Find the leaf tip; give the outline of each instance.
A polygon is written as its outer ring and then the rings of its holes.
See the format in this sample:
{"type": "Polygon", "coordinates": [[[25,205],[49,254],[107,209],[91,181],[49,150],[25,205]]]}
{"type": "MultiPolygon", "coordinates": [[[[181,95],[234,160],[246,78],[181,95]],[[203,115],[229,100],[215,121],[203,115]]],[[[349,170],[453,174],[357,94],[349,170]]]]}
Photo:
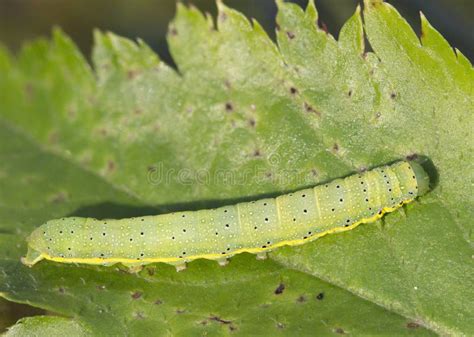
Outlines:
{"type": "Polygon", "coordinates": [[[306,14],[310,16],[313,20],[318,20],[318,12],[314,2],[314,0],[309,0],[306,9],[306,14]]]}

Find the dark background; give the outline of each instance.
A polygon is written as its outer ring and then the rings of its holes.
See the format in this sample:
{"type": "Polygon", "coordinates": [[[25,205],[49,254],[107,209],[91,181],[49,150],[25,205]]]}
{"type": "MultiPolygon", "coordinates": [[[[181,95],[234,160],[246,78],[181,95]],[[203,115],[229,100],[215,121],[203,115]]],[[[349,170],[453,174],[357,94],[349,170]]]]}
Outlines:
{"type": "MultiPolygon", "coordinates": [[[[53,26],[60,26],[79,46],[86,56],[90,56],[93,27],[111,31],[120,35],[132,38],[140,37],[148,43],[161,57],[166,63],[173,64],[166,43],[166,33],[168,24],[175,14],[176,0],[85,0],[75,1],[53,0],[0,0],[0,41],[16,52],[25,40],[30,40],[40,36],[48,36],[53,26]]],[[[458,47],[472,62],[474,58],[474,0],[388,0],[410,23],[419,35],[419,11],[422,11],[434,27],[442,33],[452,46],[458,47]]],[[[248,17],[254,17],[261,23],[270,36],[274,39],[276,7],[273,0],[224,0],[225,4],[242,12],[248,17]]],[[[336,37],[345,20],[352,15],[359,0],[315,0],[321,19],[327,26],[330,32],[336,37]]],[[[215,15],[216,7],[214,0],[195,0],[191,2],[203,11],[207,11],[215,15]]],[[[308,0],[293,0],[305,7],[308,0]]]]}

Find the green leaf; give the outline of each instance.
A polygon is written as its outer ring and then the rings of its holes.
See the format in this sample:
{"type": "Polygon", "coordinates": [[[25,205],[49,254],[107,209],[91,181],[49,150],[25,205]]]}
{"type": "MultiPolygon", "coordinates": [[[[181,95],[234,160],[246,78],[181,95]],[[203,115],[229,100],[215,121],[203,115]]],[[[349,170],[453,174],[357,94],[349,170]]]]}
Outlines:
{"type": "Polygon", "coordinates": [[[421,41],[390,4],[366,0],[363,25],[358,8],[341,31],[338,41],[317,27],[317,10],[311,0],[306,10],[278,0],[278,48],[258,24],[218,2],[217,30],[212,19],[201,14],[197,9],[180,4],[169,31],[169,44],[178,72],[163,63],[142,41],[135,43],[109,33],[96,32],[92,70],[71,41],[58,30],[51,41],[40,40],[27,45],[16,58],[0,50],[0,294],[8,300],[31,304],[74,319],[45,321],[41,318],[29,319],[19,327],[24,335],[37,324],[53,329],[76,329],[100,334],[131,335],[157,334],[161,335],[282,334],[427,335],[467,335],[474,330],[472,277],[472,195],[467,187],[472,179],[473,68],[460,51],[455,52],[423,16],[421,41]],[[440,178],[432,192],[379,222],[301,246],[277,250],[264,263],[247,254],[237,255],[225,269],[210,261],[194,261],[184,273],[176,273],[171,266],[156,263],[137,275],[128,274],[115,267],[80,266],[43,262],[29,270],[18,261],[25,252],[25,237],[47,219],[71,215],[117,218],[176,210],[210,207],[284,192],[334,179],[362,169],[387,163],[415,153],[428,157],[440,178]],[[363,32],[374,50],[366,53],[363,32]],[[285,285],[281,295],[274,292],[285,285]]]}
{"type": "Polygon", "coordinates": [[[91,330],[88,329],[70,319],[59,317],[38,316],[36,317],[26,318],[21,320],[4,335],[6,337],[12,337],[31,336],[32,332],[36,336],[60,337],[65,335],[77,337],[82,336],[90,336],[91,330]]]}

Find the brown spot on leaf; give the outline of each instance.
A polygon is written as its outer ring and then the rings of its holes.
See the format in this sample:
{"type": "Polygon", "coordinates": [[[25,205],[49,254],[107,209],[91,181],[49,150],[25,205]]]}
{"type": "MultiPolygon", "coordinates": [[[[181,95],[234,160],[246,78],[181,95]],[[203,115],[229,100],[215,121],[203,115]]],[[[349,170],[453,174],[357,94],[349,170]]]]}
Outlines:
{"type": "Polygon", "coordinates": [[[141,298],[142,294],[142,292],[137,291],[133,293],[132,292],[131,298],[135,300],[141,298]]]}
{"type": "Polygon", "coordinates": [[[169,31],[170,36],[176,36],[178,35],[178,31],[177,31],[176,27],[171,27],[169,31]]]}
{"type": "Polygon", "coordinates": [[[304,295],[300,295],[297,299],[297,302],[302,303],[306,302],[307,299],[306,298],[304,295]]]}
{"type": "Polygon", "coordinates": [[[345,334],[345,333],[344,329],[343,329],[339,327],[338,327],[334,329],[334,332],[338,334],[345,334]]]}
{"type": "Polygon", "coordinates": [[[285,324],[281,323],[282,322],[277,322],[276,326],[278,330],[279,329],[284,329],[285,328],[285,324]]]}
{"type": "Polygon", "coordinates": [[[232,103],[231,102],[227,102],[226,104],[225,102],[225,110],[228,112],[232,112],[234,108],[232,103]]]}
{"type": "Polygon", "coordinates": [[[68,197],[66,193],[62,191],[53,196],[52,197],[50,200],[50,202],[54,204],[58,204],[62,203],[66,201],[68,197]]]}
{"type": "Polygon", "coordinates": [[[183,314],[187,311],[184,309],[177,309],[176,312],[178,314],[183,314]]]}
{"type": "Polygon", "coordinates": [[[253,154],[254,157],[260,157],[262,155],[259,149],[256,149],[253,154]]]}
{"type": "Polygon", "coordinates": [[[254,127],[256,126],[256,120],[254,118],[250,118],[248,121],[249,126],[254,127]]]}
{"type": "Polygon", "coordinates": [[[275,289],[274,293],[275,295],[279,295],[282,294],[285,288],[285,285],[282,283],[280,283],[278,287],[275,289]]]}
{"type": "Polygon", "coordinates": [[[115,171],[116,167],[116,163],[114,161],[110,160],[109,160],[107,164],[107,171],[110,173],[115,171]]]}
{"type": "Polygon", "coordinates": [[[208,318],[210,319],[208,320],[218,322],[222,324],[230,324],[233,322],[230,320],[226,320],[221,318],[217,316],[212,316],[208,318]]]}
{"type": "Polygon", "coordinates": [[[286,33],[289,39],[291,40],[295,38],[295,34],[293,32],[289,31],[286,32],[286,33]]]}
{"type": "Polygon", "coordinates": [[[390,99],[395,99],[397,95],[396,94],[395,92],[392,92],[390,96],[392,98],[390,99]]]}
{"type": "Polygon", "coordinates": [[[420,325],[418,323],[414,322],[408,322],[406,325],[407,328],[412,329],[416,329],[420,327],[420,325]]]}
{"type": "Polygon", "coordinates": [[[324,22],[320,20],[318,20],[318,26],[327,34],[329,34],[328,28],[325,22],[324,22]]]}
{"type": "Polygon", "coordinates": [[[141,115],[142,114],[142,110],[139,108],[135,108],[133,112],[135,115],[141,115]]]}
{"type": "Polygon", "coordinates": [[[155,300],[154,304],[156,305],[160,305],[164,302],[160,299],[156,299],[158,300],[155,300]]]}
{"type": "Polygon", "coordinates": [[[127,78],[130,80],[134,79],[139,73],[139,71],[137,70],[128,70],[127,73],[127,78]]]}
{"type": "Polygon", "coordinates": [[[317,115],[317,116],[321,116],[321,113],[313,108],[313,107],[306,102],[304,102],[304,107],[306,112],[311,113],[313,113],[317,115]]]}
{"type": "Polygon", "coordinates": [[[292,95],[296,95],[298,93],[298,89],[294,87],[290,87],[290,92],[292,95]]]}
{"type": "Polygon", "coordinates": [[[350,97],[352,96],[352,90],[349,90],[347,94],[349,98],[350,97]]]}
{"type": "Polygon", "coordinates": [[[408,155],[407,154],[406,159],[412,161],[410,160],[414,160],[418,159],[418,155],[417,153],[413,153],[413,154],[408,155]]]}
{"type": "Polygon", "coordinates": [[[321,292],[317,295],[316,294],[316,299],[319,300],[323,300],[324,298],[324,294],[325,293],[321,292]]]}
{"type": "Polygon", "coordinates": [[[338,152],[339,150],[339,145],[336,143],[335,142],[332,148],[333,153],[334,152],[338,152]]]}

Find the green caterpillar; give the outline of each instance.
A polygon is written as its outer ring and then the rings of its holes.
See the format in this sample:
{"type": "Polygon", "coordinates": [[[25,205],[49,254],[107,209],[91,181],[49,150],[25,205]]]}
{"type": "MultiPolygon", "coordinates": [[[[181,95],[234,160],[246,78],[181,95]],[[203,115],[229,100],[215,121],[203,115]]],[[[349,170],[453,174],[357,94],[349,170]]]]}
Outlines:
{"type": "Polygon", "coordinates": [[[322,185],[273,198],[269,198],[206,210],[177,212],[173,213],[116,220],[99,220],[91,218],[70,217],[49,221],[32,232],[28,240],[28,253],[21,261],[26,265],[31,266],[44,259],[65,263],[77,263],[107,265],[119,263],[132,268],[155,262],[162,262],[175,265],[178,271],[185,267],[186,262],[201,258],[215,260],[224,265],[228,258],[243,252],[253,253],[264,259],[266,252],[285,245],[299,245],[328,234],[349,230],[362,223],[372,222],[382,217],[384,213],[393,211],[429,191],[429,176],[417,162],[401,161],[391,165],[381,167],[322,185]]]}

